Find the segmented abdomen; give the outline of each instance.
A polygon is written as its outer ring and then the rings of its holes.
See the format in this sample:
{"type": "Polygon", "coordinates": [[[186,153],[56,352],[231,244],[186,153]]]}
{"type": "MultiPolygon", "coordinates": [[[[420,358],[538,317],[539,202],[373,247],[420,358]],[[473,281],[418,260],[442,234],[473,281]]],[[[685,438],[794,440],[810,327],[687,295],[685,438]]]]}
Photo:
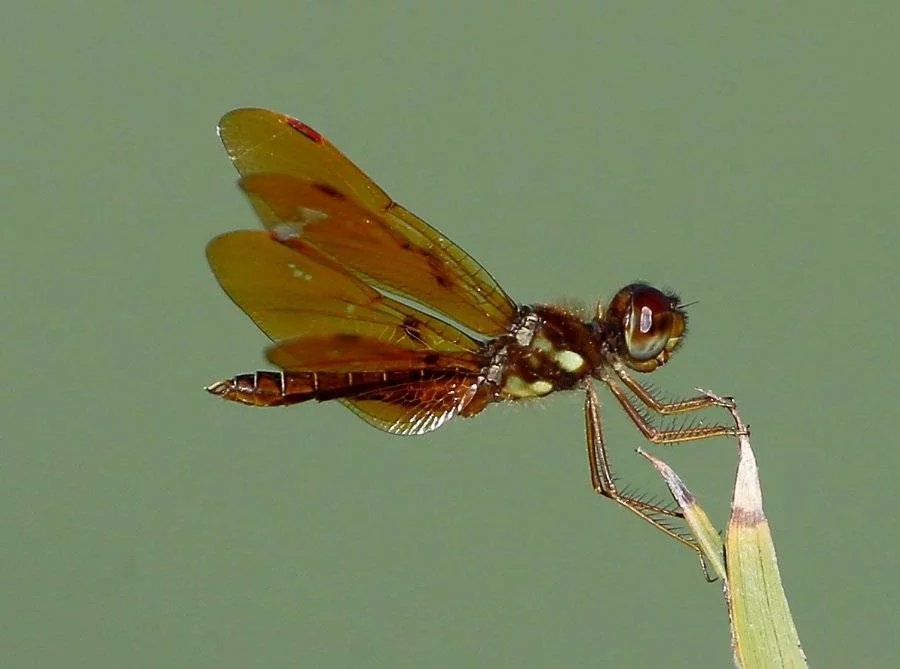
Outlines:
{"type": "Polygon", "coordinates": [[[262,371],[238,375],[232,378],[216,382],[205,388],[211,393],[233,401],[255,406],[285,406],[314,399],[318,401],[355,397],[374,390],[426,380],[433,376],[434,372],[424,369],[350,372],[324,372],[262,371]]]}

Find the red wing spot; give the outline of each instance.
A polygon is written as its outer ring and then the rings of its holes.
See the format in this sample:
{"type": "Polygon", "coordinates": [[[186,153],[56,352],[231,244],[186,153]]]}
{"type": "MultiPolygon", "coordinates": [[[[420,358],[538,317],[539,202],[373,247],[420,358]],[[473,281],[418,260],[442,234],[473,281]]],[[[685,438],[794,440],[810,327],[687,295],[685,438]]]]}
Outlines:
{"type": "Polygon", "coordinates": [[[286,120],[287,125],[296,130],[311,140],[322,145],[324,143],[324,139],[321,134],[320,134],[312,128],[296,119],[288,117],[286,120]]]}
{"type": "Polygon", "coordinates": [[[335,199],[343,200],[347,199],[345,195],[330,185],[322,182],[316,182],[312,184],[313,187],[326,195],[335,199]]]}

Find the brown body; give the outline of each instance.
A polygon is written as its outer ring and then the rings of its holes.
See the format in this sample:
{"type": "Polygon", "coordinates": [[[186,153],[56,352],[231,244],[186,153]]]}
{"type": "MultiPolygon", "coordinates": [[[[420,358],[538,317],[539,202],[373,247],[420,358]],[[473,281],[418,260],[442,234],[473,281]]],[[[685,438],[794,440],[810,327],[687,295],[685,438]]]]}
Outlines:
{"type": "Polygon", "coordinates": [[[338,400],[374,426],[396,434],[424,434],[459,416],[473,416],[493,402],[525,400],[572,388],[584,389],[589,460],[592,486],[696,551],[693,541],[668,527],[662,517],[679,517],[679,512],[618,492],[610,472],[599,419],[599,405],[591,379],[602,381],[645,436],[654,443],[671,443],[735,433],[733,429],[718,425],[660,430],[647,419],[645,408],[664,415],[689,412],[718,403],[707,396],[662,403],[630,375],[630,371],[651,372],[667,362],[684,337],[686,317],[678,297],[638,283],[621,288],[605,309],[601,304],[591,317],[555,305],[521,306],[511,300],[490,274],[456,244],[394,201],[321,135],[295,119],[259,108],[232,111],[221,120],[218,133],[241,176],[240,184],[267,230],[230,232],[211,241],[207,249],[208,260],[224,290],[274,342],[266,355],[279,370],[241,374],[212,384],[206,389],[222,398],[255,406],[284,406],[312,400],[338,400]]]}
{"type": "Polygon", "coordinates": [[[311,400],[321,401],[362,397],[403,403],[394,396],[393,389],[400,387],[420,389],[408,394],[407,404],[414,406],[422,402],[421,391],[430,386],[438,385],[451,392],[453,415],[472,416],[492,402],[540,397],[555,391],[574,388],[594,371],[605,357],[605,339],[594,324],[584,322],[580,315],[555,306],[521,307],[508,333],[486,341],[471,359],[477,368],[461,365],[459,360],[434,354],[420,356],[412,368],[351,371],[302,371],[258,372],[239,375],[209,388],[227,399],[255,406],[285,406],[311,400]]]}

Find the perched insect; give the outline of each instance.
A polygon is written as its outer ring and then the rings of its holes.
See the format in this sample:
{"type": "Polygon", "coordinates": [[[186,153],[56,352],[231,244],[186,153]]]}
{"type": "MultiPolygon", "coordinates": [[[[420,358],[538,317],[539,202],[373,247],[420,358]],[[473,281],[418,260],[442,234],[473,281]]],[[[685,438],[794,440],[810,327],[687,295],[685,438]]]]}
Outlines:
{"type": "Polygon", "coordinates": [[[642,283],[627,285],[588,319],[574,310],[552,305],[517,305],[474,259],[432,227],[396,203],[320,134],[293,118],[262,109],[238,109],[222,117],[218,134],[241,176],[240,182],[266,229],[234,231],[213,239],[206,249],[210,265],[225,292],[275,343],[267,351],[268,360],[282,370],[243,374],[211,384],[207,390],[226,399],[256,406],[290,405],[310,400],[338,400],[375,427],[397,434],[425,434],[457,416],[474,416],[492,402],[526,400],[573,387],[584,390],[590,479],[596,492],[612,499],[695,551],[695,542],[669,525],[665,517],[680,517],[680,511],[619,491],[613,480],[602,435],[598,400],[591,378],[603,382],[649,442],[666,444],[734,434],[734,428],[716,425],[659,430],[646,418],[646,407],[661,415],[681,414],[716,405],[716,400],[703,396],[670,403],[661,401],[631,376],[631,372],[651,372],[666,363],[685,337],[686,315],[678,297],[642,283]],[[442,317],[432,315],[390,295],[417,303],[442,317]]]}

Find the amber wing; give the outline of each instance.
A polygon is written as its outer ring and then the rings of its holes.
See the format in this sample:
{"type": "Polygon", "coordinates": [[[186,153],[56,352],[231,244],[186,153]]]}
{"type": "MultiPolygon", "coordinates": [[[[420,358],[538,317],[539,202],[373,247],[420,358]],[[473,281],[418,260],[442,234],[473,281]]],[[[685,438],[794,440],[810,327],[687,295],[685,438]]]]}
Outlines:
{"type": "Polygon", "coordinates": [[[344,404],[372,425],[389,432],[403,434],[422,434],[436,429],[457,415],[472,415],[483,409],[489,398],[479,391],[484,383],[484,379],[475,374],[469,374],[447,371],[425,382],[375,390],[355,398],[342,400],[344,404]]]}
{"type": "Polygon", "coordinates": [[[391,200],[373,181],[317,132],[293,118],[262,109],[241,109],[230,112],[220,121],[219,135],[242,177],[241,184],[265,226],[273,231],[275,239],[295,239],[311,244],[366,281],[431,307],[475,332],[493,336],[505,332],[517,308],[489,273],[463,250],[406,209],[391,200]]]}
{"type": "Polygon", "coordinates": [[[283,357],[277,362],[284,369],[321,369],[315,342],[323,339],[346,344],[347,360],[361,353],[360,340],[366,339],[379,342],[383,352],[425,351],[448,354],[465,354],[469,357],[480,350],[479,342],[439,319],[384,295],[349,274],[332,260],[310,245],[296,242],[291,246],[276,242],[267,231],[247,231],[230,232],[212,240],[207,247],[208,261],[222,287],[235,303],[272,339],[279,343],[274,350],[290,351],[299,361],[292,365],[283,357]],[[310,341],[311,359],[301,362],[304,339],[310,341]]]}
{"type": "Polygon", "coordinates": [[[346,381],[348,396],[340,399],[371,424],[393,433],[418,434],[435,429],[457,414],[464,413],[481,383],[480,372],[483,365],[480,343],[443,321],[384,295],[354,277],[314,247],[292,238],[289,245],[277,241],[266,231],[237,231],[215,238],[207,247],[208,261],[225,292],[276,342],[268,351],[268,358],[283,370],[312,373],[306,375],[315,386],[324,379],[337,380],[338,386],[346,381]],[[385,372],[383,379],[405,378],[411,380],[353,394],[352,374],[356,372],[385,372]]]}

